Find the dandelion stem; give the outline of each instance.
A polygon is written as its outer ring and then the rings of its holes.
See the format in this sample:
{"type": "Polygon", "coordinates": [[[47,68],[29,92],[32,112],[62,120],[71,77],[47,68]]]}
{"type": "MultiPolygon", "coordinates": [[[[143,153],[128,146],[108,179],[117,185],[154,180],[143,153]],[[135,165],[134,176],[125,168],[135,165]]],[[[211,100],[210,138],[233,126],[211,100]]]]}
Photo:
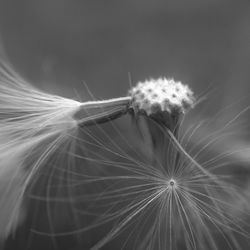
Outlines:
{"type": "Polygon", "coordinates": [[[130,96],[126,96],[126,97],[113,98],[111,99],[99,101],[93,101],[85,102],[81,104],[80,108],[86,109],[87,108],[103,108],[119,106],[124,106],[129,105],[131,101],[131,97],[130,96]]]}
{"type": "Polygon", "coordinates": [[[120,109],[110,110],[112,111],[107,111],[103,113],[96,115],[90,119],[86,119],[84,118],[78,121],[78,125],[82,127],[85,126],[89,126],[103,123],[108,122],[112,120],[116,119],[124,115],[128,112],[129,109],[127,108],[118,108],[120,109]]]}
{"type": "Polygon", "coordinates": [[[124,115],[129,111],[131,104],[131,97],[127,96],[129,97],[123,97],[100,101],[93,101],[82,103],[79,109],[75,115],[78,125],[82,127],[83,126],[88,126],[107,122],[118,118],[124,115]]]}

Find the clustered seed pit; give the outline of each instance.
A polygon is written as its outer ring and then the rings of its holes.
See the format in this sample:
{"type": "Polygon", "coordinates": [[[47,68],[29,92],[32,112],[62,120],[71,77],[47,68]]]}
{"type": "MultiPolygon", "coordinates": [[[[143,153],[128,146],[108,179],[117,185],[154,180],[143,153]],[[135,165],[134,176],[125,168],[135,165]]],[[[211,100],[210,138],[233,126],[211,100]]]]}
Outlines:
{"type": "Polygon", "coordinates": [[[129,92],[132,98],[132,107],[135,113],[140,112],[145,112],[148,116],[162,111],[162,112],[166,111],[171,114],[174,112],[183,113],[183,115],[186,111],[194,106],[195,99],[193,93],[188,86],[181,83],[182,82],[177,82],[172,79],[161,78],[157,79],[146,80],[145,82],[139,82],[136,86],[132,88],[129,92]]]}

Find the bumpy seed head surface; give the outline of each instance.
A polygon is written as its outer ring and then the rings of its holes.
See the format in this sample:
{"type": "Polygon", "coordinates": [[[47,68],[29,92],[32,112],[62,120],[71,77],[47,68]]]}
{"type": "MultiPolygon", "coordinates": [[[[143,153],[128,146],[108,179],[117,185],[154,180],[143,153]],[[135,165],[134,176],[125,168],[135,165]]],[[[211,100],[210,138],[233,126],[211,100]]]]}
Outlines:
{"type": "Polygon", "coordinates": [[[174,81],[173,79],[160,78],[158,79],[151,79],[144,82],[139,82],[136,86],[132,88],[129,92],[132,98],[132,107],[135,112],[146,112],[147,115],[151,115],[159,112],[160,111],[166,111],[170,114],[174,113],[185,113],[186,111],[194,106],[195,99],[193,93],[189,87],[179,82],[174,81]]]}

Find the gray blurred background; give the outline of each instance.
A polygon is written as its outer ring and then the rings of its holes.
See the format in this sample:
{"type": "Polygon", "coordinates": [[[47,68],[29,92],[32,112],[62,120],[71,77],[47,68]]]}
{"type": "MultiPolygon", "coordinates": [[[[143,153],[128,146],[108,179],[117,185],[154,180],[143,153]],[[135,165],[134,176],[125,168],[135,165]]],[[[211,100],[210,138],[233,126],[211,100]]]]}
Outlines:
{"type": "Polygon", "coordinates": [[[226,105],[232,100],[247,94],[250,77],[249,65],[250,59],[250,1],[238,0],[153,0],[129,0],[125,1],[109,0],[102,1],[92,0],[86,1],[72,0],[0,0],[0,32],[5,51],[16,70],[24,77],[37,86],[47,91],[69,97],[76,97],[76,93],[82,98],[90,98],[87,94],[83,82],[87,83],[90,89],[97,98],[104,98],[125,95],[129,86],[129,74],[133,84],[146,78],[164,76],[171,77],[189,84],[198,93],[211,89],[219,93],[220,99],[216,99],[217,108],[226,105]]]}

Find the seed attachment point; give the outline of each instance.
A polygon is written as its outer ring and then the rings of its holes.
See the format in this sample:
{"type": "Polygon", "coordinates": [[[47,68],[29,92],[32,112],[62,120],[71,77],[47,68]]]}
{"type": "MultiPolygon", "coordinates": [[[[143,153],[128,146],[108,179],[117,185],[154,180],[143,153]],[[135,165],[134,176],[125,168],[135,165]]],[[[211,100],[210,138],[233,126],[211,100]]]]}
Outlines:
{"type": "Polygon", "coordinates": [[[174,179],[170,179],[167,183],[168,188],[173,189],[171,188],[176,188],[177,186],[177,184],[175,180],[174,179]]]}

